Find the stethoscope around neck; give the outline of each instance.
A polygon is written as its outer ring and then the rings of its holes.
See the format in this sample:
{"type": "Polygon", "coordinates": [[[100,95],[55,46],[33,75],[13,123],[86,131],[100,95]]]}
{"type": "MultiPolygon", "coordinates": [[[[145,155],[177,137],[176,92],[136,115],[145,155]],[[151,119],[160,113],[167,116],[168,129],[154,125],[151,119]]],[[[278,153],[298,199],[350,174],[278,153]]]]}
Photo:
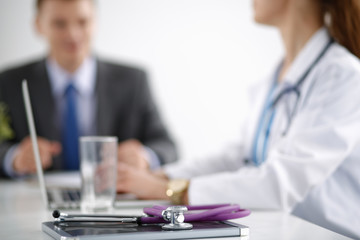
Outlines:
{"type": "Polygon", "coordinates": [[[330,47],[334,41],[332,37],[314,61],[301,77],[299,79],[296,83],[295,85],[286,87],[281,91],[277,95],[272,102],[270,107],[274,109],[278,104],[283,97],[291,93],[295,93],[296,97],[296,102],[294,106],[293,112],[290,117],[288,124],[284,132],[283,131],[283,135],[286,135],[287,131],[291,125],[291,121],[293,117],[295,111],[296,111],[301,94],[300,88],[302,84],[308,76],[309,74],[312,70],[319,62],[323,57],[330,47]]]}
{"type": "MultiPolygon", "coordinates": [[[[275,115],[276,107],[281,101],[284,97],[294,92],[296,96],[296,100],[291,112],[288,115],[288,120],[287,124],[285,128],[282,132],[282,136],[286,135],[291,125],[294,115],[297,110],[301,94],[300,88],[303,83],[313,69],[319,62],[323,57],[330,47],[334,41],[331,37],[329,41],[325,46],[314,61],[299,79],[295,85],[289,86],[284,87],[273,99],[270,103],[265,105],[265,109],[261,118],[265,118],[267,122],[266,125],[259,124],[254,143],[253,148],[253,162],[258,166],[264,161],[267,150],[267,147],[272,125],[275,115]],[[258,156],[258,143],[261,131],[264,130],[263,127],[265,127],[265,133],[262,149],[262,152],[260,156],[258,156]],[[261,158],[261,160],[258,159],[261,158]]],[[[270,100],[278,79],[279,68],[278,70],[268,97],[270,100]]],[[[260,122],[264,120],[262,119],[260,122]]]]}

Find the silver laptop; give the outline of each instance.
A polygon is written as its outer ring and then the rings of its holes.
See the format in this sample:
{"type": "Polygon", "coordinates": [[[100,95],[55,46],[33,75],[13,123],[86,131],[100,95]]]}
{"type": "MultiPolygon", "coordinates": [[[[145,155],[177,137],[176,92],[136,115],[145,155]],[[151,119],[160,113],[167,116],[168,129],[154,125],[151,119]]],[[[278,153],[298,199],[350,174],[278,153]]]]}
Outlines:
{"type": "MultiPolygon", "coordinates": [[[[46,187],[45,180],[43,170],[41,164],[36,132],[33,115],[28,88],[26,80],[23,80],[22,85],[23,98],[25,106],[26,113],[28,125],[30,131],[30,135],[32,143],[35,160],[36,164],[37,174],[43,200],[47,208],[51,209],[64,208],[79,208],[80,204],[80,190],[79,185],[74,187],[58,186],[46,187]]],[[[64,175],[63,179],[67,179],[64,175]]],[[[62,178],[60,175],[59,180],[62,178]]]]}
{"type": "MultiPolygon", "coordinates": [[[[39,151],[36,132],[33,115],[28,88],[27,82],[24,78],[22,85],[23,98],[25,106],[27,120],[30,132],[34,155],[36,163],[37,175],[41,191],[42,198],[45,204],[48,209],[76,209],[80,207],[80,201],[81,197],[80,190],[81,181],[79,172],[60,172],[47,174],[44,178],[39,151]],[[45,181],[48,181],[47,185],[45,181]]],[[[135,196],[131,194],[117,194],[114,206],[115,208],[136,207],[141,207],[150,206],[156,204],[162,205],[169,204],[169,201],[157,200],[136,200],[135,196]]]]}

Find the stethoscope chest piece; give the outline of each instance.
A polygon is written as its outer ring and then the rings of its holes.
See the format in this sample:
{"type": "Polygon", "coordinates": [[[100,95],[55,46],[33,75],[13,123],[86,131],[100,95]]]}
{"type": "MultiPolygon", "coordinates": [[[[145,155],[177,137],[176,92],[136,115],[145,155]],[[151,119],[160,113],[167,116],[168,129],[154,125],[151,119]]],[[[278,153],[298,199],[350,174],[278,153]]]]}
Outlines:
{"type": "Polygon", "coordinates": [[[169,207],[165,210],[162,213],[163,218],[167,221],[171,221],[169,222],[171,223],[163,225],[162,228],[164,230],[188,230],[193,228],[193,225],[189,223],[184,223],[185,218],[184,216],[184,212],[188,210],[187,207],[183,206],[172,206],[170,207],[169,207]]]}

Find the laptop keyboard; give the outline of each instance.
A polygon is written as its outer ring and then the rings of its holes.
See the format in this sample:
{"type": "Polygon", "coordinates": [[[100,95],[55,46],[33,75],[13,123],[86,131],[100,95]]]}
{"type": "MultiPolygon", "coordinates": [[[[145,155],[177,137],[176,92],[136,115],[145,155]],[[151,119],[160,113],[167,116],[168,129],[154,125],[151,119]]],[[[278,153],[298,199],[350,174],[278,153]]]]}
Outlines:
{"type": "Polygon", "coordinates": [[[78,189],[54,189],[47,191],[48,198],[51,210],[52,209],[58,209],[56,208],[65,209],[75,209],[79,208],[80,204],[81,197],[80,190],[78,189]]]}
{"type": "Polygon", "coordinates": [[[62,191],[62,196],[64,201],[80,201],[80,190],[73,189],[75,190],[69,189],[67,189],[62,191]]]}

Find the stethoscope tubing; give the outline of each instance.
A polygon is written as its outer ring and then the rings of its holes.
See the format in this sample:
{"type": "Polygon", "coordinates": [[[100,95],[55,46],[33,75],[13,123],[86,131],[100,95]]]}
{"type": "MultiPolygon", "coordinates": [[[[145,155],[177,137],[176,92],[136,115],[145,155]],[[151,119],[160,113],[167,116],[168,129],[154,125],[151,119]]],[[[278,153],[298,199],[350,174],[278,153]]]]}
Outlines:
{"type": "MultiPolygon", "coordinates": [[[[235,204],[221,204],[217,205],[206,205],[190,206],[186,206],[189,211],[206,210],[198,213],[194,213],[184,212],[185,222],[210,221],[221,221],[239,218],[247,216],[251,213],[250,210],[245,209],[241,209],[239,205],[235,204]]],[[[166,206],[154,206],[151,208],[144,208],[144,213],[158,218],[159,220],[162,219],[162,211],[166,209],[166,206]]],[[[141,218],[141,222],[146,219],[141,218]]]]}
{"type": "Polygon", "coordinates": [[[272,108],[274,108],[283,96],[291,92],[295,92],[298,98],[299,98],[301,94],[300,89],[301,84],[303,83],[312,70],[320,61],[326,53],[330,47],[334,42],[334,40],[332,37],[329,41],[319,54],[314,61],[301,77],[299,79],[294,86],[292,86],[288,87],[281,91],[278,95],[273,101],[271,105],[272,108]]]}
{"type": "MultiPolygon", "coordinates": [[[[54,217],[58,223],[75,222],[81,223],[82,222],[97,222],[120,223],[135,223],[141,225],[141,224],[164,223],[168,222],[163,218],[163,211],[169,206],[161,206],[157,205],[150,208],[144,208],[144,212],[146,215],[139,216],[123,215],[104,215],[82,214],[70,214],[62,213],[56,210],[52,213],[54,217]]],[[[198,213],[190,213],[188,212],[184,213],[185,222],[216,221],[222,221],[245,217],[250,214],[250,210],[245,209],[241,209],[239,205],[235,204],[220,204],[216,205],[209,205],[187,206],[189,211],[198,211],[205,210],[198,213]]]]}

